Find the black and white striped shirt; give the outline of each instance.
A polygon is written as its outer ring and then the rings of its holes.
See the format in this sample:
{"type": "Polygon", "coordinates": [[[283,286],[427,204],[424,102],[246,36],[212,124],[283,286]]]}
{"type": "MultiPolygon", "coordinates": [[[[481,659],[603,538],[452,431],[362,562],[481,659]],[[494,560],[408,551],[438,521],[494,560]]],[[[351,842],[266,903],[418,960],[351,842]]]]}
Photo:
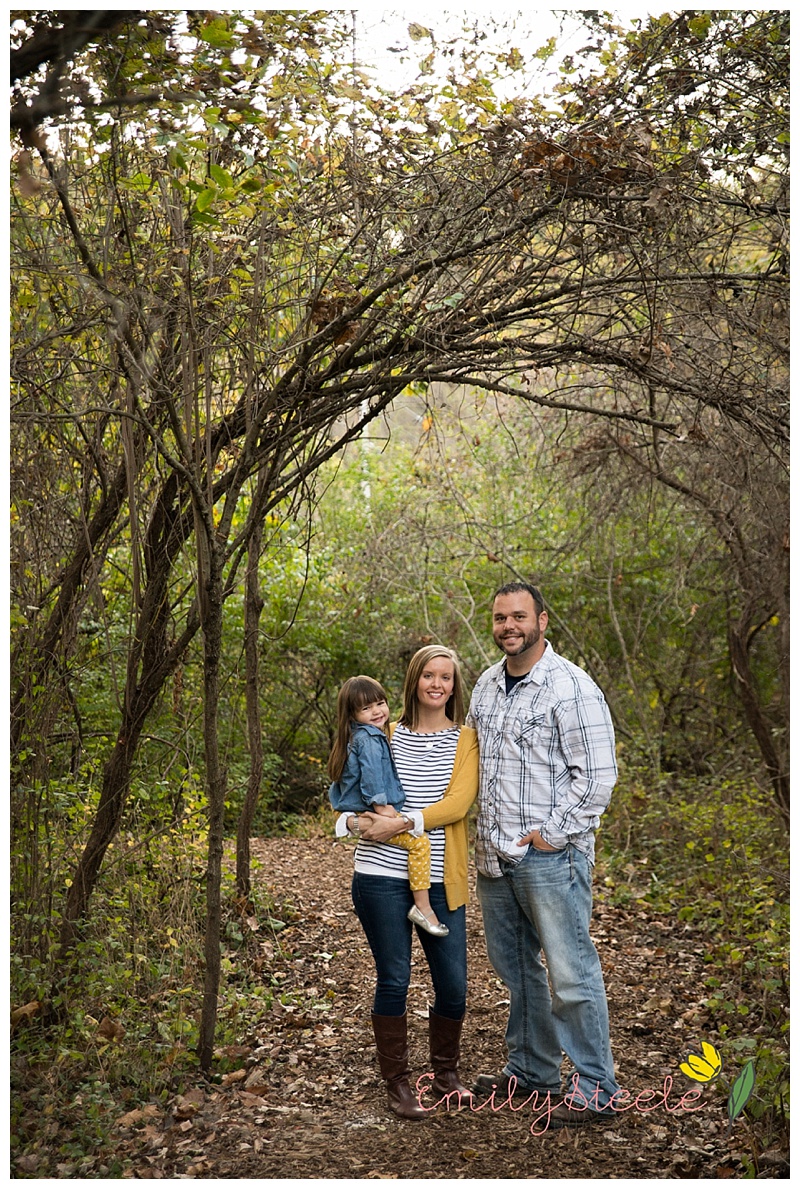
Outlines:
{"type": "MultiPolygon", "coordinates": [[[[405,796],[403,811],[410,816],[412,811],[425,809],[442,798],[451,778],[460,728],[456,726],[442,731],[428,734],[419,734],[399,724],[392,735],[391,748],[405,796]]],[[[389,843],[378,843],[360,840],[355,853],[355,869],[357,873],[408,879],[407,851],[389,843]]],[[[445,833],[443,826],[429,831],[431,846],[431,882],[443,882],[445,833]]]]}

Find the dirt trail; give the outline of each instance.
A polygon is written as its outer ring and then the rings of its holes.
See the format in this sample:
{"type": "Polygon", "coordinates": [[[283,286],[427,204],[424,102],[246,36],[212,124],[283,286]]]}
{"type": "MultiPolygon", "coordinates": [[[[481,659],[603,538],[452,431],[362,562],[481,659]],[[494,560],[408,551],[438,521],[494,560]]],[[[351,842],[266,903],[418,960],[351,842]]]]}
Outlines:
{"type": "MultiPolygon", "coordinates": [[[[252,853],[262,866],[255,877],[277,902],[291,908],[289,927],[275,936],[262,924],[265,969],[288,991],[302,991],[301,1006],[275,1004],[257,1029],[228,1054],[242,1064],[218,1086],[199,1085],[172,1103],[169,1115],[134,1121],[119,1137],[127,1146],[138,1147],[134,1176],[152,1178],[494,1179],[499,1178],[687,1179],[743,1178],[749,1126],[740,1120],[728,1138],[725,1097],[711,1086],[690,1111],[673,1109],[692,1087],[677,1070],[680,1059],[693,1042],[715,1038],[704,1030],[699,1000],[704,949],[703,938],[683,923],[605,904],[599,882],[593,932],[606,975],[618,1082],[641,1104],[619,1116],[614,1128],[531,1133],[540,1129],[529,1110],[435,1111],[423,1122],[400,1121],[389,1113],[374,1061],[369,1018],[373,979],[371,956],[349,901],[352,854],[350,846],[321,838],[255,840],[252,853]],[[675,1080],[666,1109],[663,1103],[666,1078],[675,1080]]],[[[487,962],[479,908],[474,898],[468,907],[469,1003],[463,1041],[463,1071],[467,1084],[479,1072],[499,1071],[504,1063],[505,991],[487,962]]],[[[428,1070],[426,1014],[429,994],[427,968],[416,942],[409,1006],[412,1068],[417,1076],[428,1070]]],[[[760,1158],[760,1177],[786,1178],[789,1169],[776,1152],[760,1158]]]]}

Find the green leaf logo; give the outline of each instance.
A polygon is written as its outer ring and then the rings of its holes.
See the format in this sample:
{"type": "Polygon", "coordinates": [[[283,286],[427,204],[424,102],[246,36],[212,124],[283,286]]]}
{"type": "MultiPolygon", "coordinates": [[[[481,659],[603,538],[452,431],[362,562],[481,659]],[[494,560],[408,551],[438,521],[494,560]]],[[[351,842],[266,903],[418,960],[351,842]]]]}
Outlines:
{"type": "Polygon", "coordinates": [[[752,1095],[755,1085],[755,1070],[754,1063],[751,1059],[745,1066],[737,1078],[730,1092],[728,1102],[729,1130],[735,1120],[743,1110],[752,1095]]]}

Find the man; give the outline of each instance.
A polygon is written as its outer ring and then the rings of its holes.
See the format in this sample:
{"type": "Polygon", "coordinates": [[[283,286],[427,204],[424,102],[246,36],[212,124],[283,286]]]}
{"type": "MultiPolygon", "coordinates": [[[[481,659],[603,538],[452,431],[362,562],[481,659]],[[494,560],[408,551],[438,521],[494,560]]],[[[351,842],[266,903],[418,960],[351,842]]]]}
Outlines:
{"type": "Polygon", "coordinates": [[[515,1094],[552,1093],[551,1103],[560,1099],[562,1050],[574,1066],[569,1092],[549,1117],[553,1128],[609,1121],[613,1108],[603,1109],[618,1090],[610,1047],[607,1002],[599,958],[589,935],[595,831],[617,777],[613,728],[603,694],[584,671],[558,655],[544,636],[549,619],[539,590],[523,582],[512,582],[499,589],[493,603],[493,638],[506,658],[483,672],[474,689],[467,722],[478,731],[481,769],[476,848],[477,884],[490,962],[510,993],[506,1040],[509,1058],[501,1075],[480,1075],[473,1091],[478,1096],[515,1094]]]}

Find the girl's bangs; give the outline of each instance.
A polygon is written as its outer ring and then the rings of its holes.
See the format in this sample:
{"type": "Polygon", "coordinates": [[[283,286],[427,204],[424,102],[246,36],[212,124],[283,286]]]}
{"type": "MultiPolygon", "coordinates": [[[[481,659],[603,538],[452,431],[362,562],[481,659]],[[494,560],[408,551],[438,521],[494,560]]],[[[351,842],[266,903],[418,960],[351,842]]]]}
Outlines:
{"type": "Polygon", "coordinates": [[[350,692],[351,704],[356,711],[360,710],[379,701],[385,700],[386,695],[381,686],[370,679],[364,678],[354,682],[350,692]]]}

